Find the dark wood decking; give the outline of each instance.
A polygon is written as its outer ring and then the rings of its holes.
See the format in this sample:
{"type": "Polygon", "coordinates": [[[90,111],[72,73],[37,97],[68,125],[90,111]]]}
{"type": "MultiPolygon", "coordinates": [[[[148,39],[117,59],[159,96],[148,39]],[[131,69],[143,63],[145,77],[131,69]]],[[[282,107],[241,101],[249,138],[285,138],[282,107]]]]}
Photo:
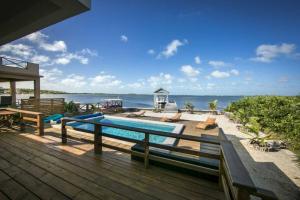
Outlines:
{"type": "Polygon", "coordinates": [[[28,133],[20,133],[17,131],[5,131],[0,133],[0,199],[144,199],[224,199],[223,193],[219,191],[217,183],[187,175],[150,165],[149,169],[145,169],[143,163],[130,160],[130,155],[128,154],[105,148],[102,155],[95,155],[93,152],[93,145],[88,143],[77,140],[69,140],[67,145],[62,145],[60,139],[53,129],[45,129],[45,136],[42,137],[28,133]]]}

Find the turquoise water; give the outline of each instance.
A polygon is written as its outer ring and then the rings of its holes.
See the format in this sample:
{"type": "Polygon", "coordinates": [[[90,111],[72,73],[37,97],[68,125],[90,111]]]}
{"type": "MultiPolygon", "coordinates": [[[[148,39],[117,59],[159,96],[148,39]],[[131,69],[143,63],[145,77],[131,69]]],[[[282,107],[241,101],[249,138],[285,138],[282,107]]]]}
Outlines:
{"type": "MultiPolygon", "coordinates": [[[[168,132],[172,132],[175,128],[175,126],[161,124],[157,124],[144,122],[127,120],[111,118],[107,117],[96,117],[98,118],[93,118],[94,121],[99,122],[101,122],[100,121],[104,123],[121,125],[138,128],[141,128],[151,130],[161,131],[168,132]]],[[[102,127],[102,131],[105,133],[118,136],[135,139],[138,140],[143,140],[144,138],[144,134],[139,132],[131,131],[120,129],[108,127],[102,127]]],[[[75,128],[87,130],[94,131],[94,125],[92,124],[75,122],[71,122],[69,125],[75,128]]],[[[153,135],[150,135],[150,142],[162,144],[166,139],[166,137],[153,135]]]]}

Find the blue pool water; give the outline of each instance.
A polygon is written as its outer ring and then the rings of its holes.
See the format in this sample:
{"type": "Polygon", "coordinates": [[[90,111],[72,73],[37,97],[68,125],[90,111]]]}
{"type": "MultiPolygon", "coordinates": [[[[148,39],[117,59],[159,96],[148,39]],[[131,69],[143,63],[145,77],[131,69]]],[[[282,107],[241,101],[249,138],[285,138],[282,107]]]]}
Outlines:
{"type": "MultiPolygon", "coordinates": [[[[101,122],[100,121],[104,123],[122,125],[131,127],[147,129],[152,130],[168,132],[172,132],[175,128],[175,126],[161,124],[157,124],[138,121],[134,121],[123,119],[119,119],[107,117],[99,117],[91,119],[94,121],[99,122],[101,122]]],[[[105,133],[118,136],[135,139],[139,140],[143,140],[144,138],[144,134],[139,132],[131,131],[120,129],[108,127],[102,127],[102,131],[105,133]]],[[[67,124],[75,128],[80,129],[92,131],[94,131],[94,125],[92,124],[76,122],[72,122],[67,124]]],[[[150,142],[162,144],[166,139],[166,137],[153,135],[150,135],[150,142]]]]}

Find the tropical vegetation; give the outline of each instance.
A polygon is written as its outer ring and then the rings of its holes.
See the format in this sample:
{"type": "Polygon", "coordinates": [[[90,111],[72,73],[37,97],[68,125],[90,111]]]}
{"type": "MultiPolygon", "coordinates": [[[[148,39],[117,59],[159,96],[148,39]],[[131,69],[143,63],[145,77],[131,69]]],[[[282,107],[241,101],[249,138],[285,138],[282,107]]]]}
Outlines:
{"type": "Polygon", "coordinates": [[[218,101],[216,100],[212,100],[214,101],[209,102],[209,106],[210,110],[214,110],[213,111],[217,109],[217,105],[218,101]]]}
{"type": "Polygon", "coordinates": [[[188,112],[193,113],[194,109],[195,106],[190,102],[185,102],[185,106],[184,104],[185,110],[186,108],[188,112]]]}
{"type": "Polygon", "coordinates": [[[70,113],[74,113],[78,112],[78,108],[76,104],[72,101],[68,102],[65,102],[64,108],[65,112],[70,113]]]}
{"type": "Polygon", "coordinates": [[[253,133],[257,133],[257,135],[259,131],[262,131],[268,135],[281,139],[287,143],[289,147],[293,150],[300,151],[300,96],[289,97],[287,96],[255,96],[253,97],[246,97],[239,100],[230,104],[225,110],[233,114],[232,118],[242,124],[246,127],[253,133]]]}

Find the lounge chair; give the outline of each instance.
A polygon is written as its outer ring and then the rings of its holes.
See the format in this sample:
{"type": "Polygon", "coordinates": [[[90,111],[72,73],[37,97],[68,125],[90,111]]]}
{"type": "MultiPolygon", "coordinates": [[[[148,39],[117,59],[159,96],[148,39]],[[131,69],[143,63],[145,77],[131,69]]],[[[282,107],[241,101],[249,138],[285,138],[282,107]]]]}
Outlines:
{"type": "Polygon", "coordinates": [[[140,117],[144,116],[145,112],[146,111],[141,110],[141,111],[130,113],[127,115],[125,116],[128,117],[140,117]]]}
{"type": "Polygon", "coordinates": [[[181,113],[177,113],[175,116],[168,118],[170,117],[162,117],[160,121],[165,122],[178,122],[179,121],[182,114],[181,113]]]}
{"type": "Polygon", "coordinates": [[[196,126],[196,128],[205,130],[208,126],[209,127],[217,125],[216,123],[216,119],[214,118],[207,117],[209,118],[205,119],[207,120],[203,122],[199,122],[196,126]]]}

